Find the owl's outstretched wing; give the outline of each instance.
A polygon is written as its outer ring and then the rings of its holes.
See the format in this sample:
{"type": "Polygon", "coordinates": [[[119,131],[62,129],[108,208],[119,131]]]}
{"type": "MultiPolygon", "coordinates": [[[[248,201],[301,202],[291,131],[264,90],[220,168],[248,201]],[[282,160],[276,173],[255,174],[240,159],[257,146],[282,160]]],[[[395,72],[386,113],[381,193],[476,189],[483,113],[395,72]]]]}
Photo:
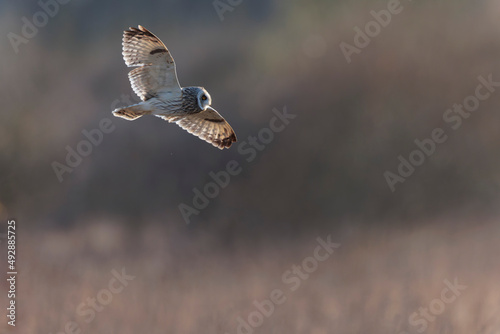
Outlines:
{"type": "Polygon", "coordinates": [[[229,124],[215,109],[209,107],[204,111],[197,113],[179,116],[169,116],[157,115],[160,117],[171,122],[175,122],[182,128],[194,135],[220,149],[229,148],[237,139],[235,134],[232,128],[229,124]]]}
{"type": "Polygon", "coordinates": [[[132,27],[128,30],[124,31],[123,40],[123,57],[127,66],[137,68],[129,72],[129,79],[134,92],[144,101],[156,96],[160,93],[172,94],[174,96],[180,96],[182,92],[177,78],[175,62],[170,53],[166,47],[159,38],[143,27],[139,25],[139,29],[132,27]]]}

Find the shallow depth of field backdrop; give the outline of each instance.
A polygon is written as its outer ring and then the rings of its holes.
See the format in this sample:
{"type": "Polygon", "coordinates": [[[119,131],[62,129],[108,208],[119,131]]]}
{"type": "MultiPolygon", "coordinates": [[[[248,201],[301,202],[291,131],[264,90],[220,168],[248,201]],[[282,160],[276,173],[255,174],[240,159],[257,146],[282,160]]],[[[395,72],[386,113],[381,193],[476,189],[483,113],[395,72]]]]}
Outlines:
{"type": "Polygon", "coordinates": [[[314,333],[500,333],[500,269],[498,265],[500,226],[500,4],[497,0],[399,1],[211,1],[20,1],[9,0],[0,2],[1,59],[0,160],[0,277],[6,272],[6,219],[17,219],[17,313],[15,330],[6,324],[7,280],[0,280],[0,333],[314,333]],[[174,56],[181,86],[203,85],[212,94],[213,104],[235,129],[239,142],[223,152],[159,118],[145,117],[132,122],[112,117],[111,109],[137,101],[129,83],[121,52],[122,30],[141,24],[161,38],[174,56]],[[230,179],[222,177],[231,161],[238,166],[230,179]],[[330,240],[336,247],[317,248],[330,240]],[[287,112],[289,119],[274,119],[287,112]],[[215,184],[214,174],[224,179],[215,184]]]}

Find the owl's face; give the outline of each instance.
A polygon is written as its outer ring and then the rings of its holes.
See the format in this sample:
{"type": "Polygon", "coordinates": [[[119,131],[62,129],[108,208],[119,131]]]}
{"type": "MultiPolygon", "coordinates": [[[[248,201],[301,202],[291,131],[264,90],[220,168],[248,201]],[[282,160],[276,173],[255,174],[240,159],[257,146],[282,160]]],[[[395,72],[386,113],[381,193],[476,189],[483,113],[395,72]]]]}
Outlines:
{"type": "Polygon", "coordinates": [[[200,87],[197,95],[197,99],[199,107],[204,111],[210,106],[212,102],[210,94],[204,89],[205,88],[200,87]]]}

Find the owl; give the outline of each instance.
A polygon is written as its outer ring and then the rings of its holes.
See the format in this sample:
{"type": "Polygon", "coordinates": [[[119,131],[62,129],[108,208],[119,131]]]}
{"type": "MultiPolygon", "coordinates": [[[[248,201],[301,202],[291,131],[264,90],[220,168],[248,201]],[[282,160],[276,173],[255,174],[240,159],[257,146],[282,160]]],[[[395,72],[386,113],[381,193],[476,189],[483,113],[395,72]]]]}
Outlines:
{"type": "Polygon", "coordinates": [[[142,102],[122,108],[117,108],[112,112],[114,116],[130,120],[134,120],[144,115],[153,115],[175,123],[192,134],[220,149],[228,148],[237,140],[234,131],[227,121],[211,106],[212,100],[210,94],[202,87],[181,87],[177,78],[176,67],[173,57],[167,48],[158,37],[143,27],[139,25],[138,29],[132,27],[125,31],[123,37],[123,57],[127,66],[136,68],[130,71],[128,75],[131,85],[135,93],[141,98],[142,102]]]}

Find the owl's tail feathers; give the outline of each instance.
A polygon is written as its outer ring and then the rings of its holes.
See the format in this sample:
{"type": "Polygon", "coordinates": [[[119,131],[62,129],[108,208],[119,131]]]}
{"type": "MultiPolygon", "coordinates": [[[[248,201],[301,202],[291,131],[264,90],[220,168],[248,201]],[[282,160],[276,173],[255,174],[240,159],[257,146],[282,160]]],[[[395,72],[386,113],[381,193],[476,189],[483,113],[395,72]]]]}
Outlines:
{"type": "Polygon", "coordinates": [[[137,105],[133,105],[126,107],[122,108],[118,108],[116,109],[112,112],[114,116],[123,118],[129,120],[134,120],[144,115],[151,114],[151,110],[145,110],[144,105],[140,104],[135,104],[137,105]]]}

